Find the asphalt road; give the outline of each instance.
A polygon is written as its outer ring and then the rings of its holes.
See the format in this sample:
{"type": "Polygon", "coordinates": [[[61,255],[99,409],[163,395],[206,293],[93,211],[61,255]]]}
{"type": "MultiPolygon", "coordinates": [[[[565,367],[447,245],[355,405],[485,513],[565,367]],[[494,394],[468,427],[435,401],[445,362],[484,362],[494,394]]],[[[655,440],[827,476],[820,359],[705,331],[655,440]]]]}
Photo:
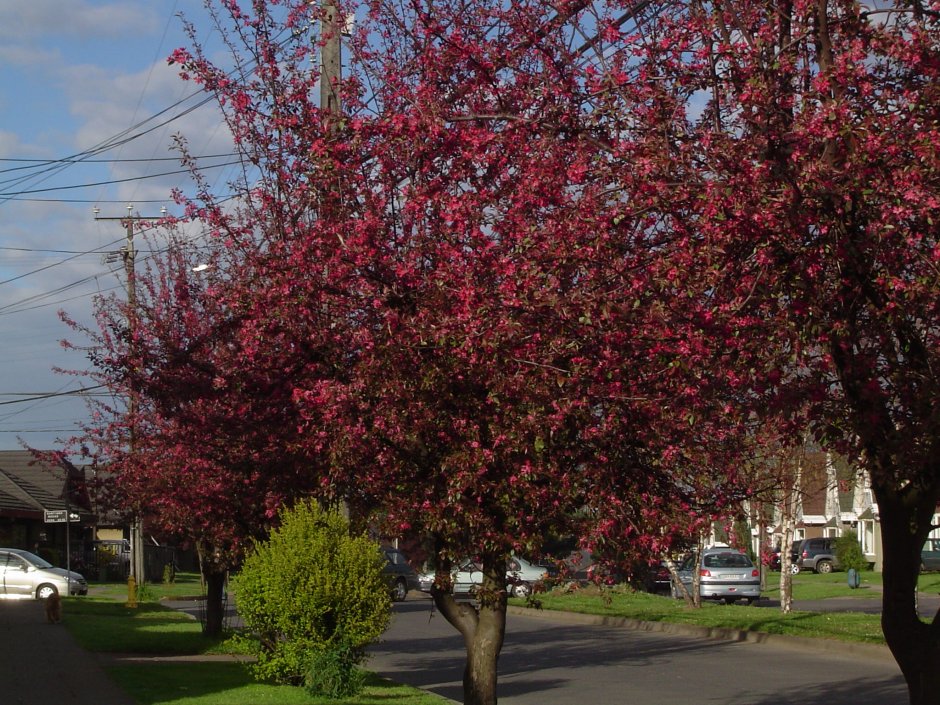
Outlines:
{"type": "MultiPolygon", "coordinates": [[[[498,698],[501,705],[674,705],[678,703],[738,705],[903,705],[908,702],[902,677],[891,656],[848,654],[777,643],[759,644],[629,630],[625,628],[577,624],[545,612],[533,617],[509,614],[506,641],[500,658],[498,698]]],[[[462,639],[423,595],[412,594],[406,602],[396,604],[394,619],[382,642],[371,649],[372,656],[367,667],[387,677],[435,692],[458,702],[462,699],[461,683],[464,654],[462,639]]]]}

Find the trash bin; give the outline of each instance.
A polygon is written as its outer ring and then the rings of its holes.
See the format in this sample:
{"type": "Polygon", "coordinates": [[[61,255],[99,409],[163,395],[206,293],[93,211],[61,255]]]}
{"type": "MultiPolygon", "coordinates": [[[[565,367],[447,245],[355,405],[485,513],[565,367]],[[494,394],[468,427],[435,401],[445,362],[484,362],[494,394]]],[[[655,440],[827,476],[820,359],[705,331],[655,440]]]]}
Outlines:
{"type": "Polygon", "coordinates": [[[851,567],[848,571],[847,576],[848,586],[853,589],[859,588],[860,584],[860,575],[858,571],[851,567]]]}

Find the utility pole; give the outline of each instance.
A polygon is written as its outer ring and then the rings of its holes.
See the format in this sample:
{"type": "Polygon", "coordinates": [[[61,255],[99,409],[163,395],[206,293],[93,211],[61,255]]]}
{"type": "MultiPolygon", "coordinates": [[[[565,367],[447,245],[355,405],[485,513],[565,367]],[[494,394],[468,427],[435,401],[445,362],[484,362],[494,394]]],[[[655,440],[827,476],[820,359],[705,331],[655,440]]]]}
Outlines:
{"type": "MultiPolygon", "coordinates": [[[[127,283],[127,292],[129,340],[128,344],[131,351],[136,347],[135,339],[137,331],[137,310],[135,264],[134,227],[135,221],[152,221],[160,218],[133,215],[133,206],[128,204],[126,217],[100,217],[98,208],[94,208],[95,220],[110,221],[119,221],[125,226],[126,240],[125,247],[118,253],[111,253],[106,257],[106,261],[117,261],[112,255],[118,255],[123,258],[127,283]]],[[[131,561],[131,576],[134,580],[135,586],[142,586],[145,580],[144,539],[143,518],[139,508],[135,508],[130,531],[131,561]]],[[[137,400],[133,389],[128,400],[129,429],[128,442],[129,455],[133,458],[136,448],[136,428],[137,400]]],[[[162,207],[160,219],[166,216],[166,209],[162,207]]],[[[136,597],[129,596],[129,602],[136,604],[136,597]]]]}
{"type": "Polygon", "coordinates": [[[341,68],[341,39],[345,22],[339,15],[339,9],[335,0],[322,0],[321,39],[320,108],[325,112],[324,121],[333,121],[333,128],[341,110],[340,90],[341,68]]]}

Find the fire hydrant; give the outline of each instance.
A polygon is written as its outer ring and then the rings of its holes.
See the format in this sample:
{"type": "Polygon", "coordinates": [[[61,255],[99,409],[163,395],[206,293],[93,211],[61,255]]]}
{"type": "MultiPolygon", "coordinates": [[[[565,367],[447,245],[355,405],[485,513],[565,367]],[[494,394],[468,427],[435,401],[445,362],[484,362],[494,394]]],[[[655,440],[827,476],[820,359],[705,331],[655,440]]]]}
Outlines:
{"type": "Polygon", "coordinates": [[[128,599],[125,606],[129,608],[138,608],[137,593],[137,587],[135,578],[132,574],[128,579],[128,599]]]}

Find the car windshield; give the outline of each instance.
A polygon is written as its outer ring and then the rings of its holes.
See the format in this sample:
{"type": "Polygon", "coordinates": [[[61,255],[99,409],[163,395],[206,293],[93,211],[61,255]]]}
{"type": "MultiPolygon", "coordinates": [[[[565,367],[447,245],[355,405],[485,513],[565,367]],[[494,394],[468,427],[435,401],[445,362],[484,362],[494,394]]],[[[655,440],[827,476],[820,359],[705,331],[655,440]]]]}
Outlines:
{"type": "Polygon", "coordinates": [[[721,553],[719,554],[710,554],[705,556],[703,562],[704,567],[709,568],[745,568],[753,566],[750,560],[745,554],[735,553],[721,553]]]}
{"type": "Polygon", "coordinates": [[[54,567],[53,565],[44,559],[36,555],[26,551],[16,553],[34,566],[41,569],[46,569],[54,567]]]}

